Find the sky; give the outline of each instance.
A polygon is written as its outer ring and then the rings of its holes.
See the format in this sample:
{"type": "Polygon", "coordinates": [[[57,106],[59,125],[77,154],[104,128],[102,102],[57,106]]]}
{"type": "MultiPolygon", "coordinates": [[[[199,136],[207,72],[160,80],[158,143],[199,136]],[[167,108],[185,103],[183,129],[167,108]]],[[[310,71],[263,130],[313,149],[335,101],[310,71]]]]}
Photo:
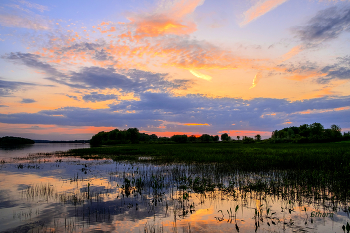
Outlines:
{"type": "Polygon", "coordinates": [[[137,127],[141,132],[169,137],[175,134],[199,135],[203,134],[218,135],[228,132],[231,137],[260,135],[264,138],[269,138],[273,130],[319,122],[327,129],[333,124],[339,125],[344,133],[350,130],[350,0],[224,0],[76,0],[72,1],[16,0],[1,0],[0,5],[0,136],[17,136],[35,139],[64,140],[87,139],[98,132],[137,127]]]}

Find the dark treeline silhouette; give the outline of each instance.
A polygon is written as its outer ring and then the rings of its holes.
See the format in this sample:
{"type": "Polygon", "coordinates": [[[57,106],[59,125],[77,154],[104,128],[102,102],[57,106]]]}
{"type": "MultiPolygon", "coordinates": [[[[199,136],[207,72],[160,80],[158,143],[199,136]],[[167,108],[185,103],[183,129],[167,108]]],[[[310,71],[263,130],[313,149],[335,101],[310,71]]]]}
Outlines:
{"type": "MultiPolygon", "coordinates": [[[[140,133],[137,128],[130,128],[126,130],[121,130],[115,129],[109,132],[105,132],[103,131],[98,133],[91,138],[90,143],[92,145],[112,145],[117,144],[140,143],[202,143],[219,142],[220,137],[217,135],[202,134],[201,136],[191,135],[189,136],[185,134],[183,135],[174,135],[170,137],[159,137],[155,134],[150,135],[145,133],[140,133]]],[[[231,139],[226,132],[220,136],[223,142],[235,142],[250,143],[262,140],[260,135],[255,136],[255,140],[252,138],[244,136],[242,140],[239,140],[240,137],[238,135],[238,140],[231,139]]]]}
{"type": "Polygon", "coordinates": [[[219,140],[219,136],[217,135],[214,136],[206,134],[202,134],[201,136],[197,136],[193,135],[189,136],[185,135],[173,135],[170,139],[171,141],[179,143],[196,142],[218,142],[219,140]]]}
{"type": "Polygon", "coordinates": [[[90,143],[90,144],[95,145],[105,144],[106,145],[117,144],[138,143],[139,143],[140,138],[140,134],[138,129],[136,128],[130,128],[127,130],[121,130],[115,129],[109,132],[105,132],[103,131],[98,133],[91,138],[90,143]]]}
{"type": "MultiPolygon", "coordinates": [[[[260,134],[257,134],[254,138],[246,136],[241,137],[237,135],[237,140],[232,138],[226,133],[221,134],[221,141],[225,143],[244,143],[244,144],[260,142],[261,143],[285,143],[328,142],[333,142],[350,140],[350,132],[341,134],[341,128],[336,125],[332,125],[330,129],[326,129],[319,123],[314,123],[309,125],[305,124],[298,127],[294,126],[278,130],[272,131],[272,138],[262,140],[260,134]]],[[[155,134],[149,135],[145,133],[140,133],[137,128],[130,128],[126,130],[121,130],[115,129],[109,132],[100,132],[92,137],[89,144],[96,145],[112,145],[117,144],[140,143],[200,143],[219,142],[219,136],[217,135],[213,136],[208,134],[203,134],[200,136],[191,135],[189,136],[185,134],[181,135],[174,135],[171,137],[159,137],[155,134]]]]}
{"type": "Polygon", "coordinates": [[[150,135],[145,133],[140,133],[137,128],[130,128],[126,130],[121,130],[115,129],[109,132],[105,132],[103,131],[98,133],[91,138],[90,143],[92,145],[106,145],[123,144],[144,142],[145,143],[177,143],[200,142],[219,142],[219,135],[211,136],[213,135],[204,134],[198,137],[194,135],[189,136],[185,135],[174,135],[170,138],[166,137],[158,137],[157,135],[153,134],[150,135]]]}
{"type": "Polygon", "coordinates": [[[28,144],[32,144],[36,143],[34,141],[30,139],[18,137],[6,136],[1,138],[0,139],[0,145],[3,146],[10,146],[17,145],[28,144]]]}
{"type": "Polygon", "coordinates": [[[315,122],[315,123],[309,125],[307,124],[300,125],[299,127],[294,126],[285,128],[281,130],[276,130],[272,132],[272,136],[270,140],[275,143],[282,142],[306,143],[325,142],[334,142],[350,140],[350,132],[342,134],[341,129],[338,125],[333,124],[330,129],[325,129],[323,125],[315,122]]]}

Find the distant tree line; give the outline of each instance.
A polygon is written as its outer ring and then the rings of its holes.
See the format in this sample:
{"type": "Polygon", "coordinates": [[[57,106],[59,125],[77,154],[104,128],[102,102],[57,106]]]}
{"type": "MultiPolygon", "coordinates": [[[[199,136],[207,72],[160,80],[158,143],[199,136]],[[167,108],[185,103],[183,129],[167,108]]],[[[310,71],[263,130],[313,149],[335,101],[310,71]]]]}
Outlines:
{"type": "Polygon", "coordinates": [[[285,128],[280,130],[276,130],[272,132],[271,141],[276,143],[281,142],[286,143],[284,142],[304,143],[327,142],[334,142],[341,141],[350,140],[350,132],[342,134],[341,129],[338,125],[332,124],[330,129],[325,129],[323,125],[315,122],[315,123],[309,125],[307,124],[300,125],[299,127],[293,126],[285,128]]]}
{"type": "Polygon", "coordinates": [[[32,144],[36,143],[34,141],[30,139],[18,137],[6,136],[1,138],[0,139],[0,145],[3,146],[10,146],[17,145],[28,144],[32,144]]]}
{"type": "Polygon", "coordinates": [[[136,128],[130,128],[127,130],[121,130],[115,129],[109,132],[105,132],[103,131],[98,133],[91,138],[90,143],[90,144],[95,145],[99,145],[103,144],[105,145],[120,144],[135,143],[139,143],[140,138],[140,134],[138,129],[136,128]]]}
{"type": "Polygon", "coordinates": [[[178,143],[196,142],[218,142],[219,140],[219,136],[217,135],[214,136],[206,134],[202,134],[201,136],[197,136],[193,135],[189,136],[185,135],[174,135],[169,139],[172,141],[178,143]]]}
{"type": "MultiPolygon", "coordinates": [[[[140,133],[137,128],[128,128],[130,129],[124,130],[115,129],[109,132],[105,132],[103,131],[98,133],[91,138],[90,143],[92,145],[109,145],[134,143],[198,143],[202,143],[219,142],[220,138],[218,135],[201,134],[201,136],[191,135],[189,136],[185,134],[181,135],[174,135],[170,137],[159,137],[155,134],[150,135],[145,133],[140,133]]],[[[240,142],[240,136],[237,136],[237,141],[230,138],[227,133],[221,134],[221,140],[224,142],[235,142],[250,143],[262,140],[259,134],[254,139],[249,137],[243,136],[243,138],[240,142]]]]}
{"type": "Polygon", "coordinates": [[[257,134],[254,138],[246,136],[243,136],[241,141],[240,138],[242,137],[238,136],[237,135],[237,140],[233,139],[226,133],[225,133],[221,135],[221,140],[224,142],[232,142],[248,144],[249,143],[261,142],[261,135],[259,134],[257,134]]]}
{"type": "Polygon", "coordinates": [[[272,138],[262,140],[260,133],[253,137],[243,136],[244,137],[237,136],[236,139],[231,138],[228,133],[224,133],[220,136],[216,135],[203,134],[200,136],[191,135],[189,136],[185,134],[181,135],[174,135],[170,137],[158,137],[157,135],[153,134],[140,133],[137,128],[131,128],[123,130],[115,129],[109,132],[100,132],[93,136],[90,141],[90,145],[112,145],[117,144],[140,143],[202,143],[219,142],[220,138],[223,143],[242,143],[246,144],[251,143],[288,143],[290,142],[295,143],[318,142],[335,142],[345,140],[350,140],[350,132],[341,134],[341,128],[336,125],[332,125],[330,129],[326,129],[319,123],[314,123],[309,125],[305,124],[298,127],[294,126],[278,130],[272,131],[272,138]]]}
{"type": "Polygon", "coordinates": [[[213,135],[204,134],[198,137],[194,135],[189,136],[185,135],[174,135],[171,137],[159,137],[155,134],[150,135],[145,133],[140,133],[137,128],[130,128],[126,130],[121,130],[115,129],[109,132],[102,131],[91,137],[90,144],[95,145],[112,145],[116,144],[141,143],[139,142],[148,143],[177,143],[200,142],[219,142],[219,135],[211,136],[213,135]]]}

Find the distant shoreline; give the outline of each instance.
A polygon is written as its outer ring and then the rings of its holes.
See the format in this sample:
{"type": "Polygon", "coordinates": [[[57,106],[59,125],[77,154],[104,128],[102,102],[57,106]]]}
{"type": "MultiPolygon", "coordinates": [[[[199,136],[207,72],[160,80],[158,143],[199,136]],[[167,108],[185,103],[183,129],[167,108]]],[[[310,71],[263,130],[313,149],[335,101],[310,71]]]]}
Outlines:
{"type": "Polygon", "coordinates": [[[88,143],[91,141],[89,140],[82,140],[66,141],[58,141],[42,140],[32,140],[36,143],[88,143]]]}

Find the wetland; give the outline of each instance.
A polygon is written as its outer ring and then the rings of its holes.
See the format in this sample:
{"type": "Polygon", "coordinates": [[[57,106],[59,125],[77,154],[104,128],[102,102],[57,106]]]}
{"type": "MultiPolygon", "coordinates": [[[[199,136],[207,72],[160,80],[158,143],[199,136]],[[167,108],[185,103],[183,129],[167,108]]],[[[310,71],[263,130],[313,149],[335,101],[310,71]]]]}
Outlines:
{"type": "Polygon", "coordinates": [[[86,144],[65,146],[36,150],[31,147],[30,152],[25,152],[26,148],[16,150],[1,150],[0,177],[0,226],[1,232],[208,232],[218,231],[225,232],[348,232],[350,228],[349,224],[350,204],[349,200],[350,150],[348,143],[296,144],[264,144],[199,143],[195,144],[130,144],[106,147],[87,148],[86,144]]]}

